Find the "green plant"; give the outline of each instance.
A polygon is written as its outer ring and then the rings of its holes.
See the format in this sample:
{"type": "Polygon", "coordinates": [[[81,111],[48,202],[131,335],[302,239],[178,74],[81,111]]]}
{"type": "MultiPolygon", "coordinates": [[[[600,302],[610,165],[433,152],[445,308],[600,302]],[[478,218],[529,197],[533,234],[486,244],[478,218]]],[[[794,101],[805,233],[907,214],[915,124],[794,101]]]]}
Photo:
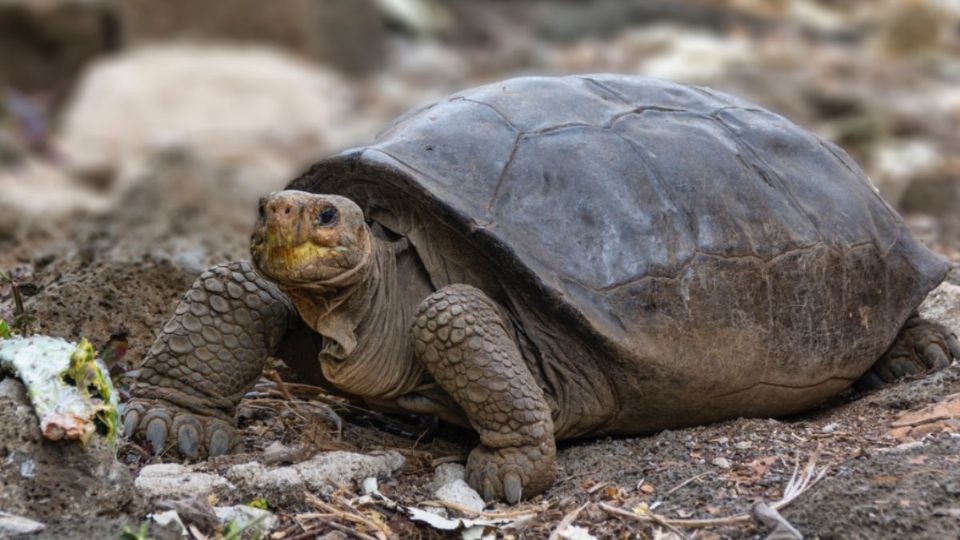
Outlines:
{"type": "Polygon", "coordinates": [[[236,520],[231,520],[227,525],[224,531],[223,540],[240,540],[244,532],[252,529],[252,535],[250,538],[253,540],[259,540],[262,534],[259,525],[268,515],[263,515],[249,522],[242,526],[238,526],[236,520]]]}
{"type": "Polygon", "coordinates": [[[130,530],[130,526],[125,526],[122,534],[120,535],[119,540],[151,540],[148,534],[149,526],[150,528],[150,520],[146,520],[140,524],[139,529],[135,532],[130,530]]]}
{"type": "Polygon", "coordinates": [[[264,510],[268,510],[268,501],[264,498],[256,498],[244,504],[247,506],[264,510]]]}
{"type": "Polygon", "coordinates": [[[30,327],[35,320],[32,314],[27,311],[24,306],[22,293],[20,287],[8,273],[0,269],[0,284],[6,283],[10,284],[15,305],[14,310],[14,319],[12,325],[8,325],[8,332],[10,326],[19,334],[25,336],[29,334],[30,327]]]}

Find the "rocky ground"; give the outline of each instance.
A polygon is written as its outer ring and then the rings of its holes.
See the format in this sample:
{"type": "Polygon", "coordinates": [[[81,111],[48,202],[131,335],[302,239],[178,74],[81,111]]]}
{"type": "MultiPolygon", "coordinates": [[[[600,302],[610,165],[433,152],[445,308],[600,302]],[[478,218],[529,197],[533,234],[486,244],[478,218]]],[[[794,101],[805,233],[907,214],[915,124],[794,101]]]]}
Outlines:
{"type": "MultiPolygon", "coordinates": [[[[904,213],[914,231],[936,249],[960,263],[960,107],[957,12],[857,9],[858,3],[798,2],[808,10],[758,0],[729,2],[738,9],[676,8],[667,1],[652,24],[629,26],[650,13],[622,10],[615,1],[584,13],[573,3],[525,2],[477,12],[468,2],[452,2],[469,23],[446,46],[430,40],[383,36],[391,53],[377,70],[360,77],[269,49],[177,44],[157,46],[104,58],[87,67],[62,108],[48,118],[34,102],[6,101],[0,132],[0,266],[19,284],[33,332],[121,345],[128,351],[116,372],[121,383],[131,375],[182,293],[207,265],[245,257],[255,198],[277,188],[315,158],[369,138],[395,114],[460,88],[513,74],[597,71],[639,72],[724,89],[750,98],[838,142],[862,164],[885,197],[904,213]],[[183,93],[182,80],[191,80],[192,94],[183,93]]],[[[457,476],[472,436],[423,419],[387,417],[345,404],[296,379],[279,364],[247,398],[240,414],[246,440],[245,453],[182,468],[161,463],[132,444],[119,449],[124,471],[92,467],[58,478],[62,463],[41,452],[16,385],[0,382],[0,416],[4,442],[0,480],[0,501],[33,501],[47,509],[0,504],[0,510],[38,519],[48,527],[33,537],[114,537],[147,521],[155,537],[180,538],[179,530],[147,520],[146,514],[175,510],[196,539],[227,533],[224,523],[242,521],[230,507],[261,501],[268,508],[272,538],[414,538],[461,537],[414,518],[412,507],[487,520],[486,533],[508,538],[729,538],[764,538],[772,527],[750,516],[752,504],[792,498],[780,514],[808,538],[946,538],[960,534],[960,419],[960,366],[942,372],[865,395],[849,392],[816,411],[795,418],[739,420],[640,438],[581,441],[561,446],[558,482],[546,495],[514,507],[482,507],[457,476]],[[784,493],[796,468],[816,478],[799,493],[784,493]]],[[[925,304],[925,312],[960,333],[960,270],[925,304]]],[[[0,284],[0,319],[17,315],[12,286],[0,284]]]]}

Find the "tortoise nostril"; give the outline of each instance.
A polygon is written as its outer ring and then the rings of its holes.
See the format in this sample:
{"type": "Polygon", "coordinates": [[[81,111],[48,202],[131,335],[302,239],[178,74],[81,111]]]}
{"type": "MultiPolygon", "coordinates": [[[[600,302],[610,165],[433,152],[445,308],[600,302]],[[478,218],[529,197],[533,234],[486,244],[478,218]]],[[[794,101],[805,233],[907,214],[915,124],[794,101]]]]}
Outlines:
{"type": "Polygon", "coordinates": [[[284,211],[284,214],[289,214],[291,210],[291,207],[289,206],[287,206],[284,211]]]}

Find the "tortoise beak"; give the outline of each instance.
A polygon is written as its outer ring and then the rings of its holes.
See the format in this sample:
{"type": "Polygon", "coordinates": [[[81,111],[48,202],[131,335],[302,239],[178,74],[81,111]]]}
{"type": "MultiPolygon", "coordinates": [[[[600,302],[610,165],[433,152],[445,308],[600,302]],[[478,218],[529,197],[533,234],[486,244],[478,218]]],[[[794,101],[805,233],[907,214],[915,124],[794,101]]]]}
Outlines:
{"type": "Polygon", "coordinates": [[[283,194],[274,194],[268,197],[261,199],[259,212],[260,220],[257,228],[263,232],[261,240],[271,247],[279,247],[296,246],[302,244],[310,239],[310,225],[304,221],[309,219],[305,214],[308,205],[301,198],[293,196],[283,196],[283,194]]]}

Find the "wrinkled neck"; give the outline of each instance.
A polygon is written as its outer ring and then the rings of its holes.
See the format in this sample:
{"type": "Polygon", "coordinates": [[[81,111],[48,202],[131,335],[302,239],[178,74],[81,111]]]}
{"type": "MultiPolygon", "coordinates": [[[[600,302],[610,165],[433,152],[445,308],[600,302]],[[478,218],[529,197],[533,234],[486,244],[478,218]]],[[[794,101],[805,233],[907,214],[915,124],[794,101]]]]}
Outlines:
{"type": "Polygon", "coordinates": [[[414,360],[408,337],[409,311],[402,301],[394,244],[374,237],[371,254],[359,280],[350,285],[335,289],[299,289],[287,291],[304,321],[324,338],[319,360],[324,377],[338,388],[355,395],[390,399],[410,391],[417,386],[423,375],[423,370],[414,360]]]}

